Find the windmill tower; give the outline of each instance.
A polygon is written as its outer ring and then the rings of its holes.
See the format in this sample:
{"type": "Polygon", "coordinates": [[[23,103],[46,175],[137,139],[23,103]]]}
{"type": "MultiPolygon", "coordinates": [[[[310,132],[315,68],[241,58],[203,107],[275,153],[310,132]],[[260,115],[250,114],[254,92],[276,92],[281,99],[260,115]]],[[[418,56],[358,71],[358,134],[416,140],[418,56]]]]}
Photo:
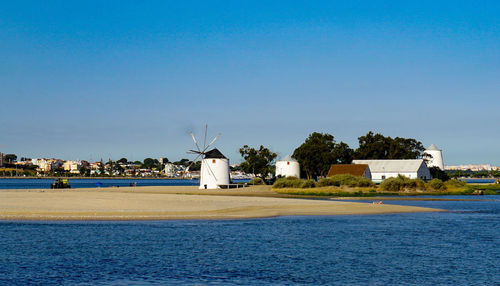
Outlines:
{"type": "Polygon", "coordinates": [[[432,167],[437,167],[441,169],[442,170],[444,170],[444,165],[442,155],[442,150],[438,149],[434,144],[431,144],[424,152],[424,154],[427,154],[433,157],[428,161],[427,165],[429,168],[432,167]]]}
{"type": "Polygon", "coordinates": [[[297,160],[293,158],[289,155],[288,155],[276,162],[276,176],[287,177],[295,177],[300,178],[300,166],[297,160]]]}
{"type": "MultiPolygon", "coordinates": [[[[207,131],[208,127],[206,124],[204,137],[203,148],[200,148],[196,139],[193,133],[190,133],[196,147],[196,150],[189,150],[188,154],[198,154],[192,164],[198,160],[201,156],[200,186],[199,189],[215,189],[220,188],[221,185],[230,185],[229,164],[229,159],[224,156],[219,150],[215,148],[209,151],[205,151],[219,138],[220,134],[219,134],[206,146],[207,131]]],[[[191,165],[185,170],[187,171],[191,165]]]]}

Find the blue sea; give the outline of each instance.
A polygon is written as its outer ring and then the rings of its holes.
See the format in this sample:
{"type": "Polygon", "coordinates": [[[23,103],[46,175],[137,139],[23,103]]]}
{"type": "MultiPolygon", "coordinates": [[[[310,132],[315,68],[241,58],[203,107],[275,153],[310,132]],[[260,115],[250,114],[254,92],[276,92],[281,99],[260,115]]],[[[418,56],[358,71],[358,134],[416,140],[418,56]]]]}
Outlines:
{"type": "MultiPolygon", "coordinates": [[[[140,178],[134,179],[73,179],[69,178],[69,183],[72,188],[84,188],[107,187],[128,187],[132,183],[136,183],[137,186],[194,186],[199,185],[199,180],[173,179],[142,179],[140,178]]],[[[51,184],[55,181],[52,179],[17,178],[16,179],[1,178],[0,181],[0,189],[49,189],[51,184]]],[[[232,180],[236,183],[241,182],[248,182],[248,180],[232,180]]]]}
{"type": "Polygon", "coordinates": [[[214,285],[500,285],[500,202],[497,196],[445,197],[446,198],[483,199],[479,201],[387,201],[383,203],[405,204],[446,209],[450,212],[373,215],[330,216],[297,216],[247,220],[104,222],[22,222],[6,221],[0,222],[0,285],[166,285],[171,284],[214,285]]]}

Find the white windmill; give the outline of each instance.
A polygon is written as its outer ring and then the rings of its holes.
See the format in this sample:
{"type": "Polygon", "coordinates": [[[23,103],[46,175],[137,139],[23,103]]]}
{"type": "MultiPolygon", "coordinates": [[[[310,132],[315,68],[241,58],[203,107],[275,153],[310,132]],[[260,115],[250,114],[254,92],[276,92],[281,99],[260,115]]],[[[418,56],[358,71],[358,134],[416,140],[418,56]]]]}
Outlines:
{"type": "Polygon", "coordinates": [[[428,168],[433,167],[437,167],[442,170],[444,170],[444,166],[442,154],[442,151],[433,144],[431,144],[424,152],[424,154],[427,154],[431,157],[427,163],[428,168]]]}
{"type": "Polygon", "coordinates": [[[209,151],[206,150],[217,140],[220,135],[220,132],[207,146],[206,144],[208,124],[207,126],[206,124],[203,144],[203,148],[200,148],[196,139],[193,133],[190,133],[196,147],[196,150],[189,150],[188,154],[197,154],[197,156],[186,170],[187,172],[190,166],[196,162],[201,157],[200,185],[199,189],[215,189],[220,188],[221,185],[230,185],[229,163],[229,159],[224,156],[219,150],[215,148],[209,151]]]}

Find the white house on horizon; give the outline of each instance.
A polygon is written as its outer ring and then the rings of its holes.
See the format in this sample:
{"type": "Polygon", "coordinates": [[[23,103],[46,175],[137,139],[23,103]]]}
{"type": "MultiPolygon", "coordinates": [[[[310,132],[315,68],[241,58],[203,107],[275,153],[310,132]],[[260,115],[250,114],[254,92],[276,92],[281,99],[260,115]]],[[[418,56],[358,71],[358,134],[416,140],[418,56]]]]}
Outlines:
{"type": "Polygon", "coordinates": [[[297,160],[293,158],[289,155],[287,155],[280,160],[276,162],[276,176],[287,177],[295,177],[300,178],[300,166],[297,160]]]}
{"type": "Polygon", "coordinates": [[[417,179],[428,180],[432,179],[429,168],[428,168],[423,159],[407,159],[403,160],[353,160],[352,164],[368,164],[372,177],[372,181],[376,182],[380,182],[388,178],[395,177],[402,175],[409,178],[414,179],[419,178],[417,179]]]}

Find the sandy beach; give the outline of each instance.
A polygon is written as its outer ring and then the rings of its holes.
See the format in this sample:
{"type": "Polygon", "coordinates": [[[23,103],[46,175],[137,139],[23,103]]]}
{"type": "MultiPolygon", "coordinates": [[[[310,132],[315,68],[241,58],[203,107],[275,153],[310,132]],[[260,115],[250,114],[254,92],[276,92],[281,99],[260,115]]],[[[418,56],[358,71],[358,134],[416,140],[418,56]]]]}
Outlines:
{"type": "Polygon", "coordinates": [[[436,209],[417,207],[380,204],[347,202],[324,200],[318,200],[278,197],[268,188],[262,188],[256,187],[237,190],[199,190],[195,187],[169,187],[159,186],[152,187],[52,190],[0,190],[0,219],[5,220],[162,220],[185,219],[232,219],[255,218],[294,215],[341,215],[422,212],[443,211],[436,209]]]}

